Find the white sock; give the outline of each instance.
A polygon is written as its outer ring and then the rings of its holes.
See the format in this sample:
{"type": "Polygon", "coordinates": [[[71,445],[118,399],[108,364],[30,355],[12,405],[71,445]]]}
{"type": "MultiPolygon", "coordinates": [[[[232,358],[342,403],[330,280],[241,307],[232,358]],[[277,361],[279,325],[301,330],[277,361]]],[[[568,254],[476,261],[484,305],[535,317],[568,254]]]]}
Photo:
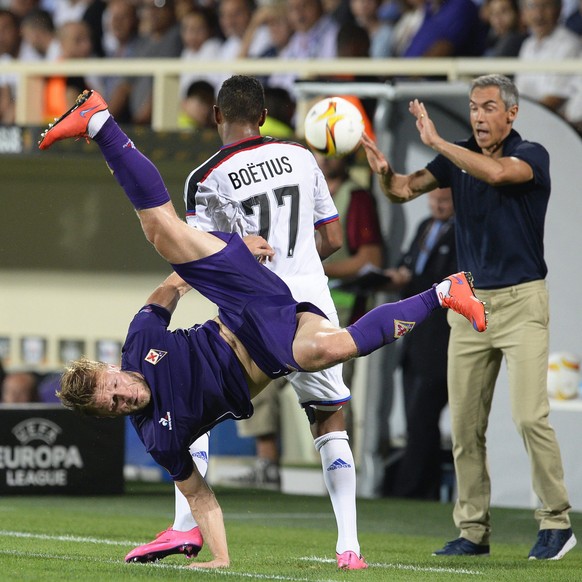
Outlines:
{"type": "Polygon", "coordinates": [[[440,304],[442,307],[442,297],[446,297],[449,296],[449,292],[452,284],[450,280],[446,279],[437,284],[436,289],[437,296],[440,304]]]}
{"type": "Polygon", "coordinates": [[[87,130],[87,134],[90,138],[94,138],[101,129],[105,123],[111,116],[108,109],[105,109],[94,114],[90,119],[88,123],[87,130]]]}
{"type": "MultiPolygon", "coordinates": [[[[177,531],[189,531],[198,525],[192,515],[188,502],[175,484],[175,513],[174,522],[172,528],[177,531]]],[[[201,475],[205,477],[208,467],[209,434],[207,433],[197,439],[189,448],[190,453],[197,468],[201,475]]]]}
{"type": "Polygon", "coordinates": [[[352,452],[349,443],[349,438],[346,431],[334,431],[317,438],[314,441],[315,448],[320,453],[324,479],[332,504],[337,523],[338,535],[336,550],[338,554],[351,550],[359,556],[361,552],[357,534],[356,495],[356,471],[352,452]]]}

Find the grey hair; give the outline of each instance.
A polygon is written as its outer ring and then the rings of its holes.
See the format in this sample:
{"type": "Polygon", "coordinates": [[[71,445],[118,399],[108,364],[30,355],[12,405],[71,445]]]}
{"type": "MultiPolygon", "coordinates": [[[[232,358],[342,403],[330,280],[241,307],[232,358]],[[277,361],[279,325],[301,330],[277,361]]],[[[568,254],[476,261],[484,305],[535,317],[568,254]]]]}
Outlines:
{"type": "Polygon", "coordinates": [[[508,109],[519,104],[519,92],[513,81],[506,76],[498,74],[490,74],[481,76],[474,79],[471,85],[470,92],[471,95],[476,88],[484,88],[493,86],[498,87],[501,99],[507,109],[508,109]]]}

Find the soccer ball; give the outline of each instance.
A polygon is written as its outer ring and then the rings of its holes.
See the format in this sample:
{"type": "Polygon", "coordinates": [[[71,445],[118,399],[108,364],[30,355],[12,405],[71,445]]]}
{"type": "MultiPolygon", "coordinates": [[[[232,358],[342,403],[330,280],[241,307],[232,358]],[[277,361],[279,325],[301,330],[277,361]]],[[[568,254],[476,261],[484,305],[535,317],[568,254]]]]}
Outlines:
{"type": "Polygon", "coordinates": [[[312,150],[329,157],[342,157],[352,152],[357,147],[364,129],[364,123],[362,115],[357,107],[347,100],[340,97],[332,97],[321,100],[311,107],[305,118],[305,138],[308,145],[312,150]]]}
{"type": "Polygon", "coordinates": [[[549,356],[548,371],[548,393],[551,398],[562,400],[574,399],[578,397],[578,393],[580,380],[580,358],[572,353],[564,352],[554,353],[549,356]]]}

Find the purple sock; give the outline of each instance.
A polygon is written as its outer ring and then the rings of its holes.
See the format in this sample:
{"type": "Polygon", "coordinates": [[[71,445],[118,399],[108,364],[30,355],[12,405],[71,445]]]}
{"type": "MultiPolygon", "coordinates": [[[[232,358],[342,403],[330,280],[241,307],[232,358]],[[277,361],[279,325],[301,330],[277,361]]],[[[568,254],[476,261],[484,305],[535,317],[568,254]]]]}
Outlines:
{"type": "Polygon", "coordinates": [[[434,287],[424,292],[409,298],[393,303],[387,303],[373,309],[347,328],[357,346],[359,356],[367,355],[382,346],[395,341],[410,331],[417,325],[426,319],[435,309],[441,308],[434,287]]]}
{"type": "Polygon", "coordinates": [[[156,167],[137,149],[129,138],[120,128],[111,116],[93,139],[99,146],[112,173],[123,189],[136,210],[140,210],[160,206],[169,201],[170,197],[160,174],[156,167]]]}

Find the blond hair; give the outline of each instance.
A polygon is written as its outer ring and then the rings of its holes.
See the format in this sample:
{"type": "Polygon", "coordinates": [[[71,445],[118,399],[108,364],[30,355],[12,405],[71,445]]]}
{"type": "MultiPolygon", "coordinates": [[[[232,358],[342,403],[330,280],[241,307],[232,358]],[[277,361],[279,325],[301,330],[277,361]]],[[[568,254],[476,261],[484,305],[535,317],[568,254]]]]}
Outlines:
{"type": "Polygon", "coordinates": [[[61,378],[61,389],[55,393],[65,407],[87,415],[97,415],[98,411],[95,407],[94,399],[97,380],[98,375],[108,368],[106,363],[90,360],[84,357],[71,362],[66,368],[61,378]]]}

